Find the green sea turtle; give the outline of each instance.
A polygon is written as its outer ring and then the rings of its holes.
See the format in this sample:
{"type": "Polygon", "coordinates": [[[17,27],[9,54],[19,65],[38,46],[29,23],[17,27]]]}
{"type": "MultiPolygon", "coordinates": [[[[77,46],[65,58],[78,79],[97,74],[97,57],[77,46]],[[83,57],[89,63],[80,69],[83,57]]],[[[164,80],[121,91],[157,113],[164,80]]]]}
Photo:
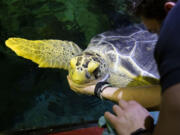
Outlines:
{"type": "Polygon", "coordinates": [[[159,78],[155,62],[153,58],[153,52],[157,39],[157,35],[150,33],[141,26],[143,25],[130,25],[132,26],[125,27],[115,30],[106,32],[98,35],[93,38],[90,42],[87,48],[83,51],[74,43],[70,41],[54,40],[29,40],[21,38],[10,38],[6,41],[6,45],[14,51],[18,55],[31,60],[36,63],[42,68],[62,68],[69,71],[69,76],[72,81],[77,84],[85,85],[92,82],[107,81],[114,86],[119,87],[124,87],[138,85],[145,85],[153,83],[159,78]]]}

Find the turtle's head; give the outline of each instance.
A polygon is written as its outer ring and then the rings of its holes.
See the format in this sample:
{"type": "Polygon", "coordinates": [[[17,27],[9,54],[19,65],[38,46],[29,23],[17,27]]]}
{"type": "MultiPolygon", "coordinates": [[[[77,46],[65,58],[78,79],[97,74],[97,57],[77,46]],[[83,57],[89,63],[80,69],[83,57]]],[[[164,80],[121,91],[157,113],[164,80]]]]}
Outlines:
{"type": "Polygon", "coordinates": [[[100,55],[93,53],[84,52],[84,53],[71,59],[70,64],[69,76],[72,81],[78,84],[83,84],[98,80],[104,76],[104,73],[108,73],[104,70],[107,70],[107,66],[104,61],[100,56],[100,55]]]}

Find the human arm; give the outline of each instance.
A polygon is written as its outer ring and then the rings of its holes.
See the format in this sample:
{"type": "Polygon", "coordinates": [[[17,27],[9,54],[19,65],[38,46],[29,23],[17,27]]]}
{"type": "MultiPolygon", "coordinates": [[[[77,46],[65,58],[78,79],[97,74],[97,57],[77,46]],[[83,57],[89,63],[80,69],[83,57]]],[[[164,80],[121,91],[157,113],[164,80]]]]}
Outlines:
{"type": "MultiPolygon", "coordinates": [[[[118,103],[120,99],[127,100],[125,101],[133,100],[137,101],[139,103],[144,107],[150,109],[155,108],[156,110],[159,105],[161,100],[161,93],[160,91],[161,89],[159,85],[151,85],[149,86],[134,87],[120,88],[112,87],[108,87],[103,90],[102,94],[101,94],[104,99],[110,100],[115,102],[118,103]]],[[[72,90],[78,93],[90,95],[94,95],[95,84],[87,85],[88,86],[78,85],[74,83],[68,78],[68,81],[70,86],[72,90]]]]}
{"type": "MultiPolygon", "coordinates": [[[[135,131],[140,128],[146,129],[149,128],[149,130],[152,126],[151,119],[147,119],[151,117],[147,110],[144,108],[139,104],[133,101],[128,102],[120,100],[119,102],[119,106],[116,105],[112,107],[115,114],[116,115],[114,115],[108,112],[105,113],[105,117],[112,125],[115,128],[118,135],[126,135],[131,133],[135,131]]],[[[153,135],[179,135],[180,133],[180,127],[179,129],[180,121],[180,92],[176,92],[180,89],[180,83],[169,88],[163,93],[161,106],[160,109],[160,114],[159,119],[154,131],[153,135]]],[[[148,133],[148,135],[150,135],[153,133],[148,133]]]]}
{"type": "Polygon", "coordinates": [[[161,89],[159,85],[149,85],[151,86],[147,86],[131,87],[120,88],[110,87],[106,88],[102,93],[102,97],[104,98],[115,102],[118,103],[120,99],[126,100],[127,101],[134,100],[140,104],[144,107],[150,109],[157,109],[159,107],[161,99],[161,89]]]}

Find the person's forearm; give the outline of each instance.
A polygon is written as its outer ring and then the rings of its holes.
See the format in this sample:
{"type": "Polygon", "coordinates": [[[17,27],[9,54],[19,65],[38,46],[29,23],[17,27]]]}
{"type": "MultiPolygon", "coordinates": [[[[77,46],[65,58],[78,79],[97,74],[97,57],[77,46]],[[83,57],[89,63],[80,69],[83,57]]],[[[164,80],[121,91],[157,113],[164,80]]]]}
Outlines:
{"type": "Polygon", "coordinates": [[[151,108],[158,107],[160,105],[161,97],[161,89],[159,85],[155,85],[153,86],[136,87],[120,88],[116,88],[114,87],[105,89],[102,93],[102,97],[109,100],[116,102],[118,102],[120,98],[121,99],[128,101],[130,100],[134,100],[138,102],[143,106],[146,108],[151,108]]]}

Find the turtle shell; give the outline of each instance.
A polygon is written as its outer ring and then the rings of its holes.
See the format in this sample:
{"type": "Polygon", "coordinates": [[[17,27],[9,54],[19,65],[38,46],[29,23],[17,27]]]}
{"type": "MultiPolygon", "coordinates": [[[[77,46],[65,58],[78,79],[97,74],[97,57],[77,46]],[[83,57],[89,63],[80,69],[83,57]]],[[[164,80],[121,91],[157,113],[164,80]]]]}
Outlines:
{"type": "Polygon", "coordinates": [[[99,54],[105,59],[109,66],[111,71],[118,73],[118,67],[123,67],[131,73],[136,76],[147,76],[157,78],[159,78],[159,75],[157,69],[156,63],[154,57],[154,50],[157,40],[157,35],[149,32],[145,29],[144,25],[140,24],[135,24],[137,25],[133,25],[106,32],[98,35],[93,38],[90,42],[86,51],[93,51],[99,54]]]}

